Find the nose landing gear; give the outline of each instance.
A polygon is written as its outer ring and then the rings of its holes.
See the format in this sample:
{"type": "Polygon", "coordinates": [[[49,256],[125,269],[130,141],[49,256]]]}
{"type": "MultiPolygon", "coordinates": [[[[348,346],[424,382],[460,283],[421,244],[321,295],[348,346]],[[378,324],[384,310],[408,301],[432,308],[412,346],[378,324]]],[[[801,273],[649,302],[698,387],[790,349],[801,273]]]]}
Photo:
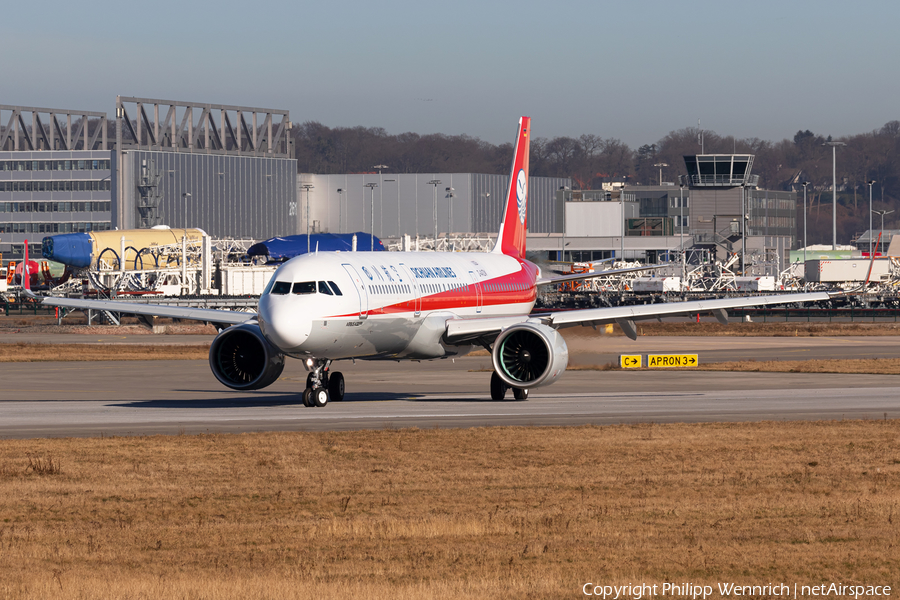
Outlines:
{"type": "Polygon", "coordinates": [[[306,383],[306,388],[303,393],[303,404],[308,407],[325,407],[329,401],[342,401],[344,396],[344,378],[341,372],[330,372],[331,359],[307,359],[304,363],[309,372],[306,383]]]}

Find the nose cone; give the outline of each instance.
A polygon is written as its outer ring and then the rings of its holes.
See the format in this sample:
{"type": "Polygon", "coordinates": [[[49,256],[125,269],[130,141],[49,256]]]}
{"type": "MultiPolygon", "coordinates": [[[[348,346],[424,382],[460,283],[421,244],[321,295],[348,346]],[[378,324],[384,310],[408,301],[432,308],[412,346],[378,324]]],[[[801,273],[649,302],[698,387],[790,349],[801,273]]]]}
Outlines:
{"type": "Polygon", "coordinates": [[[258,318],[259,324],[262,332],[269,341],[283,351],[288,352],[300,351],[302,344],[308,340],[311,329],[311,321],[304,317],[303,311],[297,305],[297,299],[291,295],[279,295],[265,294],[260,300],[258,318]]]}

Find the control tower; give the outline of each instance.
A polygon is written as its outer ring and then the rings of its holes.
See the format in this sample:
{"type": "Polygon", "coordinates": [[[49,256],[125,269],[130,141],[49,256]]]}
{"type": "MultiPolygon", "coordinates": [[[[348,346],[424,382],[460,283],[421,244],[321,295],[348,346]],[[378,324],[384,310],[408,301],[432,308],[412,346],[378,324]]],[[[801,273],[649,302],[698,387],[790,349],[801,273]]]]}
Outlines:
{"type": "Polygon", "coordinates": [[[793,192],[758,189],[759,175],[750,174],[755,156],[751,154],[702,154],[684,156],[687,173],[681,183],[690,187],[690,226],[695,246],[716,249],[718,258],[722,259],[745,248],[747,254],[757,253],[768,263],[777,263],[780,268],[787,268],[794,233],[795,213],[795,196],[793,192]]]}

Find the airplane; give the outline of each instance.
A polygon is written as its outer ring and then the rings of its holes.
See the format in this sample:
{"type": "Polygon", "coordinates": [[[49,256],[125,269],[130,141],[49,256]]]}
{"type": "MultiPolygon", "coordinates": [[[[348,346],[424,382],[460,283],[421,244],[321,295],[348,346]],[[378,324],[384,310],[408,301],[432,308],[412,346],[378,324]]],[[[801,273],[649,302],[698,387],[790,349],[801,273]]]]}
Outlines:
{"type": "Polygon", "coordinates": [[[427,360],[463,356],[478,346],[490,350],[494,369],[489,390],[492,400],[503,401],[510,389],[515,400],[526,400],[531,389],[553,383],[566,371],[569,353],[559,328],[616,322],[631,339],[637,339],[636,319],[679,314],[712,313],[722,322],[727,322],[727,308],[828,300],[828,293],[803,293],[586,309],[551,313],[532,314],[538,287],[598,276],[645,270],[647,266],[544,278],[540,268],[526,258],[530,117],[520,118],[504,213],[497,241],[490,253],[350,252],[313,252],[292,258],[276,270],[260,298],[257,313],[159,306],[111,301],[38,297],[44,305],[213,322],[220,331],[210,346],[209,362],[213,375],[226,387],[241,391],[261,389],[275,382],[283,371],[286,357],[300,359],[308,372],[302,399],[305,406],[322,407],[345,396],[344,375],[331,369],[334,360],[427,360]]]}

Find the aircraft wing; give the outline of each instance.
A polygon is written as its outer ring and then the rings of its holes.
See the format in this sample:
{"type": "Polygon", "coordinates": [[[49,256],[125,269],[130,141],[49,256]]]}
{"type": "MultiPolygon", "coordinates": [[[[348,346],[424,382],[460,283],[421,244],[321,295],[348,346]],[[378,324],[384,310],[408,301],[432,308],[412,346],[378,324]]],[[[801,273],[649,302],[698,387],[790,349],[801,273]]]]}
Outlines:
{"type": "Polygon", "coordinates": [[[631,267],[583,273],[570,274],[547,278],[543,277],[540,278],[534,283],[538,286],[551,285],[571,281],[596,278],[635,272],[658,269],[665,265],[647,265],[638,267],[631,267]]]}
{"type": "Polygon", "coordinates": [[[515,324],[527,321],[538,321],[555,329],[579,325],[592,325],[617,322],[631,339],[636,339],[637,333],[634,320],[682,314],[701,313],[712,313],[721,323],[727,323],[726,309],[820,301],[830,299],[832,295],[823,292],[716,299],[587,309],[507,317],[495,317],[448,320],[445,338],[449,344],[490,343],[503,330],[515,324]]]}
{"type": "Polygon", "coordinates": [[[255,313],[184,307],[155,305],[156,304],[100,300],[88,300],[35,296],[31,296],[41,300],[42,305],[86,310],[107,311],[119,313],[191,320],[223,324],[238,324],[257,318],[255,313]]]}

